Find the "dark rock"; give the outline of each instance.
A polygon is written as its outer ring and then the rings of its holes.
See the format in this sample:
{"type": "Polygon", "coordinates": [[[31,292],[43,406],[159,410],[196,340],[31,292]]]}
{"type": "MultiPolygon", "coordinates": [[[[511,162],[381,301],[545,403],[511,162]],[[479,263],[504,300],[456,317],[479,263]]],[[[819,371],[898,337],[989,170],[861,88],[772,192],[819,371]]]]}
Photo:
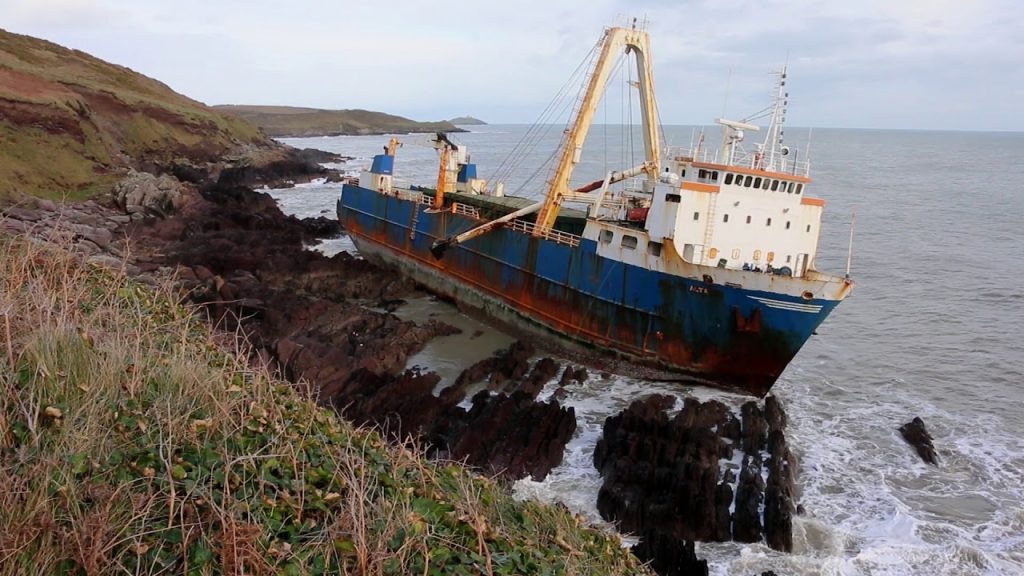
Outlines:
{"type": "Polygon", "coordinates": [[[709,572],[707,561],[697,558],[693,541],[678,540],[670,536],[656,531],[646,531],[642,535],[639,543],[630,549],[637,558],[646,563],[660,576],[707,576],[709,572]]]}
{"type": "Polygon", "coordinates": [[[303,218],[301,222],[306,231],[313,237],[320,238],[338,236],[342,234],[343,229],[337,219],[320,216],[313,218],[303,218]]]}
{"type": "Polygon", "coordinates": [[[925,463],[933,465],[938,465],[938,457],[933,444],[933,438],[927,430],[923,421],[920,417],[915,417],[912,421],[904,424],[898,429],[905,441],[915,448],[918,454],[925,463]]]}
{"type": "Polygon", "coordinates": [[[740,476],[736,496],[733,523],[733,540],[740,542],[757,542],[761,540],[762,527],[759,509],[763,499],[764,483],[761,476],[761,465],[759,456],[745,456],[740,476]]]}
{"type": "Polygon", "coordinates": [[[742,425],[741,440],[741,446],[743,451],[749,455],[756,454],[765,448],[767,437],[767,425],[762,411],[754,401],[747,401],[741,408],[742,425]]]}
{"type": "MultiPolygon", "coordinates": [[[[516,389],[523,392],[528,395],[531,399],[535,399],[546,383],[553,379],[558,372],[560,365],[550,358],[545,357],[535,363],[529,375],[522,384],[518,385],[516,389]]],[[[509,390],[509,386],[506,386],[506,390],[509,390]]]]}
{"type": "Polygon", "coordinates": [[[764,405],[764,416],[767,423],[768,431],[771,432],[777,430],[785,430],[788,422],[788,418],[776,396],[770,395],[765,398],[764,405]]]}
{"type": "Polygon", "coordinates": [[[3,210],[3,215],[10,219],[17,220],[24,222],[37,222],[45,216],[44,212],[20,206],[11,206],[3,210]]]}

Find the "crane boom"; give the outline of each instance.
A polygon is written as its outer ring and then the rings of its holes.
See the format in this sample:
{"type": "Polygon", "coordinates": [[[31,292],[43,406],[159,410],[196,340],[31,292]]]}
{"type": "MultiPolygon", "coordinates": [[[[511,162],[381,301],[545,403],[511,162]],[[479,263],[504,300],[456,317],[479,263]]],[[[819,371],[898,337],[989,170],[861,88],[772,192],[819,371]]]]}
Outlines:
{"type": "Polygon", "coordinates": [[[613,56],[624,50],[635,54],[637,66],[646,160],[644,170],[650,180],[657,181],[660,162],[660,147],[648,33],[643,29],[615,27],[605,31],[600,55],[589,80],[586,92],[574,122],[567,134],[558,164],[536,222],[535,234],[544,235],[554,226],[562,203],[569,191],[569,184],[573,171],[581,156],[582,149],[614,64],[613,56]]]}

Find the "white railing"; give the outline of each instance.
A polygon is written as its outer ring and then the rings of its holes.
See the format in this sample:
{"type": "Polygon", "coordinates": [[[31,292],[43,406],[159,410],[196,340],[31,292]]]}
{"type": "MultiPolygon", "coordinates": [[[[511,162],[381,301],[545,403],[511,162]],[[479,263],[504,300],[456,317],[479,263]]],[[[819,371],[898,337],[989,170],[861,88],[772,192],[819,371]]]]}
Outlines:
{"type": "Polygon", "coordinates": [[[536,224],[522,220],[514,220],[511,224],[511,228],[515,230],[533,235],[537,235],[549,240],[576,248],[580,243],[581,237],[557,230],[552,229],[542,233],[537,233],[536,224]]]}
{"type": "MultiPolygon", "coordinates": [[[[731,166],[775,172],[805,177],[809,176],[810,164],[808,160],[796,160],[799,150],[794,148],[790,150],[793,160],[776,152],[773,165],[768,164],[768,157],[766,153],[753,152],[737,149],[733,152],[731,166]]],[[[668,149],[669,157],[681,161],[693,160],[691,161],[721,164],[726,164],[723,160],[718,158],[720,151],[718,147],[712,148],[702,147],[694,149],[684,147],[674,148],[668,149]]]]}
{"type": "Polygon", "coordinates": [[[461,203],[455,202],[454,201],[452,209],[453,213],[473,218],[479,220],[481,219],[479,211],[476,207],[461,203]]]}

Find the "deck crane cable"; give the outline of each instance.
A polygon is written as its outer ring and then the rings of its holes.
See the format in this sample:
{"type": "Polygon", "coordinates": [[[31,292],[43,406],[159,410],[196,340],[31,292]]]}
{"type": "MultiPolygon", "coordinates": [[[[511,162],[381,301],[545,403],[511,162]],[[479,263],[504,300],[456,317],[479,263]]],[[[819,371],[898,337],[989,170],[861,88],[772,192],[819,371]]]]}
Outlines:
{"type": "MultiPolygon", "coordinates": [[[[565,100],[556,117],[561,117],[568,114],[568,118],[564,125],[552,123],[547,125],[543,135],[545,136],[558,126],[563,126],[563,137],[559,145],[559,150],[564,147],[569,133],[568,124],[574,121],[574,113],[582,101],[584,93],[587,88],[587,82],[579,82],[579,88],[575,99],[565,100]]],[[[557,154],[552,154],[547,156],[546,160],[534,170],[524,182],[515,188],[515,193],[519,193],[533,184],[541,173],[547,171],[552,178],[556,166],[557,154]]],[[[593,52],[593,57],[586,67],[587,74],[592,73],[594,66],[592,60],[598,58],[600,42],[593,52]]],[[[616,65],[621,65],[621,59],[616,65]]]]}
{"type": "Polygon", "coordinates": [[[578,84],[582,72],[590,68],[591,62],[599,55],[600,41],[593,46],[588,54],[581,60],[576,69],[558,91],[538,118],[528,129],[498,167],[492,179],[498,181],[508,178],[526,156],[532,152],[550,129],[553,112],[562,100],[566,97],[569,90],[574,84],[578,84]]]}

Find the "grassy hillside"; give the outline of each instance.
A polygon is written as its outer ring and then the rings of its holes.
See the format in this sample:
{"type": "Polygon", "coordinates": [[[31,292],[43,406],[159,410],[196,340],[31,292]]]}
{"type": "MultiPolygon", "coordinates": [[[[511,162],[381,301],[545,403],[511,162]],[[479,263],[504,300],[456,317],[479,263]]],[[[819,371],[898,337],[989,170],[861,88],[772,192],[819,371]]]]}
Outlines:
{"type": "Polygon", "coordinates": [[[615,538],[585,527],[563,508],[513,500],[507,488],[456,465],[426,461],[413,446],[390,446],[375,432],[357,429],[303,398],[264,369],[253,367],[244,355],[224,351],[203,323],[178,304],[174,290],[143,287],[118,274],[86,266],[62,250],[23,239],[0,239],[0,429],[0,576],[27,574],[361,574],[645,574],[615,538]]]}
{"type": "Polygon", "coordinates": [[[162,83],[131,70],[46,41],[0,30],[0,199],[16,191],[39,195],[80,197],[111,184],[119,168],[144,162],[162,162],[181,157],[197,160],[212,160],[236,149],[241,144],[267,144],[267,140],[255,126],[234,117],[225,116],[200,103],[178,94],[162,83]]]}
{"type": "Polygon", "coordinates": [[[259,126],[271,137],[290,137],[433,132],[441,131],[450,132],[457,132],[461,131],[448,121],[432,122],[419,122],[402,117],[378,112],[363,110],[326,110],[309,108],[277,106],[221,105],[213,108],[226,113],[247,120],[259,126]]]}

